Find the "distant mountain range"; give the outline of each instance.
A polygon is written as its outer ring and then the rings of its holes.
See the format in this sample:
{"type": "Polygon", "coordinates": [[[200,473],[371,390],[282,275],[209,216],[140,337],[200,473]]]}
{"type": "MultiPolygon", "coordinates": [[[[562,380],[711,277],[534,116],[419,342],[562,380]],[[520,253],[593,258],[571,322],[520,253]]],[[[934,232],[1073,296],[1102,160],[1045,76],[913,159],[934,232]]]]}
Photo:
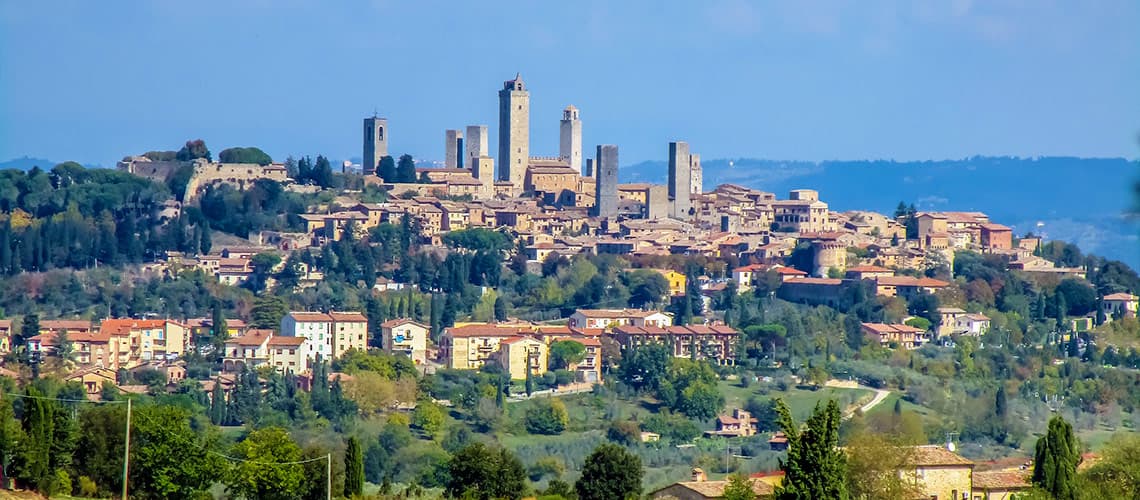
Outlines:
{"type": "Polygon", "coordinates": [[[42,169],[47,170],[55,166],[59,162],[54,162],[46,159],[38,158],[22,157],[0,162],[0,170],[10,169],[25,170],[29,170],[37,165],[42,169]]]}
{"type": "MultiPolygon", "coordinates": [[[[1139,163],[1120,158],[1094,159],[1062,157],[1019,158],[1011,157],[974,157],[960,160],[909,162],[881,161],[842,161],[806,162],[748,159],[703,161],[704,189],[711,190],[722,183],[732,183],[775,193],[785,199],[789,190],[800,188],[816,189],[833,210],[865,209],[892,215],[899,201],[912,202],[921,210],[984,211],[996,222],[1012,226],[1017,234],[1033,231],[1051,238],[1077,243],[1084,251],[1124,261],[1135,268],[1140,268],[1140,227],[1136,223],[1133,187],[1140,178],[1139,163]]],[[[666,182],[667,162],[652,161],[622,167],[619,174],[623,182],[666,182]]]]}

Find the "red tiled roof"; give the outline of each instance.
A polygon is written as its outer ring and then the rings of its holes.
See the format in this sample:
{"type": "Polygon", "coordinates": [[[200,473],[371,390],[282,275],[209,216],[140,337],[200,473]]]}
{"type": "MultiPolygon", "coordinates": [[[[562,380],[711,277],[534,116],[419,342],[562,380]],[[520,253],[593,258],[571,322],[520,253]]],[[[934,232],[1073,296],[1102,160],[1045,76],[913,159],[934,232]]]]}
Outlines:
{"type": "Polygon", "coordinates": [[[328,314],[317,312],[290,312],[288,316],[299,322],[328,322],[332,321],[332,317],[328,314]]]}
{"type": "Polygon", "coordinates": [[[261,346],[269,337],[273,336],[274,331],[266,329],[250,329],[245,334],[227,340],[226,343],[234,343],[241,346],[261,346]]]}
{"type": "Polygon", "coordinates": [[[878,266],[872,265],[860,265],[847,269],[847,272],[862,273],[876,273],[893,272],[893,270],[886,268],[878,266]]]}
{"type": "Polygon", "coordinates": [[[880,334],[885,333],[920,333],[924,331],[918,328],[903,324],[866,323],[861,323],[862,327],[864,328],[880,334]]]}
{"type": "Polygon", "coordinates": [[[268,341],[268,346],[301,346],[307,339],[306,337],[296,336],[298,337],[274,335],[268,341]]]}
{"type": "Polygon", "coordinates": [[[407,318],[396,319],[388,320],[380,324],[381,328],[394,328],[406,324],[413,324],[426,329],[431,329],[428,325],[423,324],[407,318]]]}
{"type": "Polygon", "coordinates": [[[982,471],[974,472],[973,477],[973,490],[1015,490],[1028,489],[1032,487],[1030,480],[1030,474],[1026,471],[982,471]]]}
{"type": "Polygon", "coordinates": [[[1136,301],[1137,297],[1131,294],[1127,293],[1115,293],[1104,296],[1103,300],[1118,301],[1136,301]]]}
{"type": "Polygon", "coordinates": [[[327,314],[335,321],[340,322],[367,322],[367,317],[359,312],[340,312],[334,311],[327,314]]]}
{"type": "Polygon", "coordinates": [[[453,338],[460,337],[512,337],[528,331],[517,326],[500,326],[492,324],[475,324],[449,328],[445,329],[444,334],[453,338]]]}

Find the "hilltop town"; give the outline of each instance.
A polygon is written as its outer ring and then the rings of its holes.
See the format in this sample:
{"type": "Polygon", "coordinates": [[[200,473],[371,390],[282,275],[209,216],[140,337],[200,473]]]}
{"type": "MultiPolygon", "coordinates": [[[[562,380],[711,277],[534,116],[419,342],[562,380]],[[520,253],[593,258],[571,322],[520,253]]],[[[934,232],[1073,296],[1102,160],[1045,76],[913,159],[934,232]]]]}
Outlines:
{"type": "MultiPolygon", "coordinates": [[[[570,105],[561,110],[559,150],[555,156],[530,154],[530,89],[518,74],[499,89],[498,147],[492,157],[487,124],[445,130],[442,166],[421,166],[410,155],[394,156],[400,124],[373,115],[362,120],[362,164],[343,163],[337,172],[324,156],[276,162],[258,148],[226,148],[216,160],[202,141],[188,141],[181,150],[126,155],[113,172],[93,172],[71,163],[0,178],[19,196],[3,196],[0,270],[10,291],[0,320],[1,373],[8,392],[59,400],[59,408],[137,400],[148,419],[195,417],[194,430],[218,427],[248,462],[269,459],[240,444],[268,430],[294,427],[295,495],[322,493],[325,464],[314,474],[302,460],[346,464],[334,473],[348,497],[349,464],[359,462],[360,482],[458,497],[458,459],[473,443],[494,442],[529,462],[518,487],[555,498],[571,497],[570,479],[588,478],[595,445],[618,443],[650,471],[636,491],[652,498],[726,498],[725,489],[742,487],[766,498],[782,485],[790,440],[782,419],[828,418],[849,442],[852,460],[871,460],[870,434],[902,451],[888,467],[909,493],[924,498],[1008,498],[1032,487],[1033,434],[1041,434],[1054,411],[1075,422],[1080,439],[1106,440],[1106,432],[1133,428],[1140,400],[1126,389],[1140,382],[1139,276],[1124,264],[1083,253],[1073,245],[1015,231],[977,211],[920,211],[901,201],[896,212],[835,211],[811,185],[784,194],[734,184],[705,185],[700,158],[683,140],[660,145],[668,160],[667,184],[620,184],[618,144],[583,149],[582,130],[589,112],[570,105]],[[37,188],[68,202],[36,202],[37,188]],[[181,406],[176,417],[162,417],[164,405],[181,406]],[[328,443],[352,435],[352,450],[328,443]]],[[[123,485],[113,472],[88,465],[123,453],[84,434],[117,432],[118,413],[71,422],[84,430],[60,439],[67,464],[50,462],[91,482],[90,496],[114,493],[123,485]]],[[[29,468],[2,472],[41,492],[62,486],[29,468]]],[[[203,483],[240,488],[239,481],[198,470],[203,483]]],[[[169,424],[197,444],[188,423],[169,424]]],[[[166,426],[144,427],[154,444],[166,426]]]]}

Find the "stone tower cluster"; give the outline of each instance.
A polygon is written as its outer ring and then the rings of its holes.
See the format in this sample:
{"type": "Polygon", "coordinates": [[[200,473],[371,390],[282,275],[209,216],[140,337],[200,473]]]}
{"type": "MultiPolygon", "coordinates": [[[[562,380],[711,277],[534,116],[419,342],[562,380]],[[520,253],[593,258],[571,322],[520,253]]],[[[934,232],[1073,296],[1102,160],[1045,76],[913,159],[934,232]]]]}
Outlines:
{"type": "Polygon", "coordinates": [[[668,153],[668,194],[670,201],[670,216],[677,219],[688,220],[691,206],[690,195],[692,191],[691,184],[692,180],[691,167],[691,157],[688,144],[682,141],[669,142],[668,153]]]}
{"type": "Polygon", "coordinates": [[[445,131],[445,168],[463,168],[464,164],[464,143],[463,132],[459,130],[450,129],[445,131]]]}
{"type": "Polygon", "coordinates": [[[381,158],[388,155],[388,150],[387,119],[375,116],[364,119],[363,126],[364,137],[363,144],[362,167],[364,175],[375,175],[381,158]]]}
{"type": "Polygon", "coordinates": [[[529,136],[530,132],[529,121],[529,95],[520,73],[515,78],[504,82],[503,89],[499,91],[499,143],[497,160],[499,164],[499,180],[506,181],[520,189],[523,184],[529,157],[529,136]]]}

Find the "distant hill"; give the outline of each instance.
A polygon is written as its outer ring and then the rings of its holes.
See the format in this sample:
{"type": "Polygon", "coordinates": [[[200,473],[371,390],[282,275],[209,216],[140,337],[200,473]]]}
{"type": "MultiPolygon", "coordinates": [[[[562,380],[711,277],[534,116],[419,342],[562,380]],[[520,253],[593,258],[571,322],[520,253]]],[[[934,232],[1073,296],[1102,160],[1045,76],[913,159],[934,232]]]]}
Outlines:
{"type": "Polygon", "coordinates": [[[8,169],[29,170],[37,165],[42,169],[47,170],[59,163],[50,160],[38,158],[22,157],[0,162],[0,170],[8,169]]]}
{"type": "MultiPolygon", "coordinates": [[[[1048,237],[1077,243],[1085,251],[1124,261],[1140,269],[1140,244],[1137,224],[1126,216],[1132,208],[1132,186],[1140,177],[1137,162],[1120,158],[1094,159],[1063,157],[1020,158],[1008,157],[973,157],[968,159],[918,162],[866,161],[796,162],[750,159],[704,161],[704,189],[709,190],[722,183],[733,183],[772,192],[784,199],[790,189],[805,188],[818,190],[822,199],[835,210],[866,209],[891,214],[900,201],[913,202],[921,210],[976,210],[986,212],[997,222],[1013,226],[1018,234],[1034,230],[1048,237]]],[[[624,167],[619,171],[623,182],[666,182],[667,162],[653,161],[624,167]]]]}

